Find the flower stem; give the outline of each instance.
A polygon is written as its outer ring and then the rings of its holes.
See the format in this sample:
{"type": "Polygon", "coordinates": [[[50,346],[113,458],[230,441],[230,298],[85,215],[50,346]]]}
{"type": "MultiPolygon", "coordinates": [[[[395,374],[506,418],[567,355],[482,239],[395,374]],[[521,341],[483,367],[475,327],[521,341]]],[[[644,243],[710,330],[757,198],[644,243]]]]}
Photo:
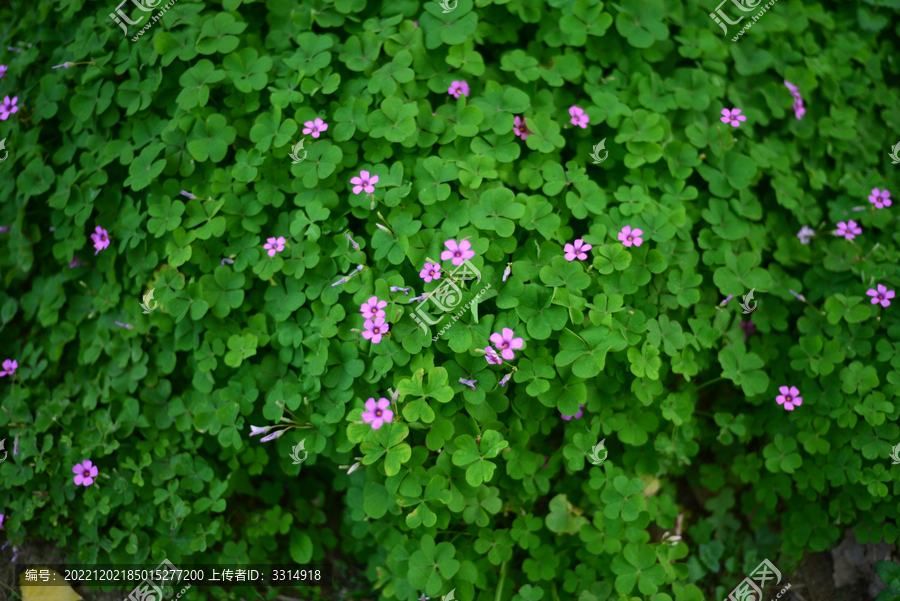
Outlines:
{"type": "Polygon", "coordinates": [[[495,601],[501,601],[502,597],[502,591],[504,583],[506,578],[508,567],[508,560],[503,562],[501,566],[501,570],[498,584],[495,595],[495,601]]]}

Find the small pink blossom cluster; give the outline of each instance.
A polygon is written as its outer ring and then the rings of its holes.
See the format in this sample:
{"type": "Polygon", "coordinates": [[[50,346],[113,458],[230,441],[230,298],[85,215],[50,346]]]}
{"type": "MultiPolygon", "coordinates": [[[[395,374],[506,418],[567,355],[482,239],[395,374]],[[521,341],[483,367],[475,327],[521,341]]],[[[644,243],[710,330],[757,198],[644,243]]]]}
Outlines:
{"type": "Polygon", "coordinates": [[[371,296],[366,303],[361,304],[360,310],[365,320],[364,327],[363,337],[377,344],[381,342],[384,334],[388,333],[389,327],[385,320],[386,313],[383,309],[387,306],[387,302],[378,300],[377,296],[371,296]]]}
{"type": "Polygon", "coordinates": [[[794,100],[793,109],[798,120],[802,119],[806,112],[802,97],[800,93],[798,87],[785,80],[784,83],[789,90],[794,100]]]}

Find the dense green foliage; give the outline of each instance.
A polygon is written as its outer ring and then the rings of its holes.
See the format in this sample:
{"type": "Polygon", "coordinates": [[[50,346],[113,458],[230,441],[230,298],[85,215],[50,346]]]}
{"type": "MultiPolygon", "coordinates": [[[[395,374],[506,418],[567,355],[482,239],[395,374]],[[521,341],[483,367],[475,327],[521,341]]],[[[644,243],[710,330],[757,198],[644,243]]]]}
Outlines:
{"type": "MultiPolygon", "coordinates": [[[[898,541],[900,470],[887,455],[900,440],[900,299],[883,308],[865,294],[878,284],[899,289],[897,206],[876,209],[867,199],[873,188],[898,190],[898,168],[887,155],[900,133],[900,75],[898,0],[851,2],[777,1],[736,43],[708,16],[715,6],[657,0],[460,0],[452,12],[414,0],[178,0],[134,42],[148,18],[130,1],[128,38],[109,16],[116,2],[18,0],[0,5],[1,51],[0,97],[17,96],[20,109],[0,124],[9,156],[0,167],[0,275],[0,360],[17,360],[15,375],[0,377],[0,432],[10,456],[0,467],[0,513],[13,546],[32,536],[59,542],[77,563],[308,562],[360,562],[382,601],[455,593],[459,601],[601,601],[618,598],[689,601],[725,596],[765,557],[789,575],[806,552],[831,549],[851,526],[859,541],[898,541]],[[412,318],[411,297],[437,288],[418,277],[427,258],[437,261],[448,240],[470,240],[481,280],[469,282],[457,307],[483,295],[433,342],[452,314],[425,333],[412,318]],[[390,333],[378,344],[363,338],[360,305],[374,295],[385,301],[390,333]],[[526,342],[509,366],[489,365],[481,350],[505,327],[526,342]],[[398,392],[396,419],[375,430],[361,418],[367,398],[389,397],[398,392]],[[290,416],[311,424],[267,443],[249,431],[290,416]],[[75,486],[71,467],[88,458],[100,469],[94,485],[75,486]],[[791,412],[775,402],[781,386],[797,386],[804,401],[791,412]],[[579,238],[593,246],[586,261],[563,259],[563,247],[579,238]],[[351,191],[360,170],[379,176],[373,195],[351,191]],[[644,230],[643,245],[626,247],[616,237],[625,225],[644,230]],[[863,229],[852,242],[830,233],[851,218],[863,229]],[[797,120],[786,80],[799,87],[808,112],[797,120]],[[719,120],[721,109],[739,108],[748,119],[735,128],[719,120]],[[320,117],[329,125],[319,138],[302,135],[303,124],[320,117]],[[95,255],[90,237],[100,226],[112,243],[95,255]],[[601,439],[610,453],[597,467],[586,457],[601,439]],[[738,303],[752,288],[759,308],[745,317],[738,303]],[[138,305],[152,288],[159,308],[145,316],[138,305]],[[270,258],[262,244],[280,235],[287,247],[270,258]],[[570,123],[572,105],[590,116],[586,130],[570,123]],[[288,455],[304,439],[309,459],[296,465],[288,455]],[[307,157],[294,165],[287,153],[303,138],[307,157]],[[681,543],[661,542],[682,515],[681,543]],[[472,91],[456,100],[447,88],[465,79],[472,91]],[[602,139],[609,158],[595,165],[590,153],[602,139]],[[514,117],[525,117],[530,136],[514,135],[514,117]],[[806,224],[818,232],[805,246],[796,234],[806,224]]],[[[198,599],[256,599],[249,591],[193,588],[198,599]]]]}

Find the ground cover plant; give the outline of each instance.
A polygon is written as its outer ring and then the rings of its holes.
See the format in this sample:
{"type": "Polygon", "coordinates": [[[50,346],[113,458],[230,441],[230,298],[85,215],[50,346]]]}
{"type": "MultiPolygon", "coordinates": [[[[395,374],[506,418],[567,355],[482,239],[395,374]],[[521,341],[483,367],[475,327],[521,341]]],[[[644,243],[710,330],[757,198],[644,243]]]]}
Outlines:
{"type": "MultiPolygon", "coordinates": [[[[367,587],[344,595],[406,601],[454,595],[460,601],[722,600],[766,558],[786,577],[808,553],[832,549],[850,527],[859,542],[898,542],[900,463],[900,349],[897,205],[900,134],[897,0],[702,4],[652,0],[456,0],[449,2],[342,0],[135,0],[119,7],[113,2],[14,0],[0,5],[0,339],[0,452],[0,528],[7,558],[29,539],[52,540],[78,564],[333,564],[336,575],[358,565],[367,587]]],[[[189,599],[310,599],[316,588],[192,587],[189,599]]],[[[887,587],[878,599],[898,598],[897,571],[883,563],[887,587]]]]}

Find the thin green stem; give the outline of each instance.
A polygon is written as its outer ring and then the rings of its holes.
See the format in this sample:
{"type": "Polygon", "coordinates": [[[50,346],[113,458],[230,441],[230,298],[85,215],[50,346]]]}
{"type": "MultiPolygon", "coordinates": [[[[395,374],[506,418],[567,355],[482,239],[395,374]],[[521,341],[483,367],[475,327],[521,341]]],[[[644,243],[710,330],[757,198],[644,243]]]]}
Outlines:
{"type": "Polygon", "coordinates": [[[498,584],[495,595],[495,601],[501,601],[502,597],[502,592],[504,583],[507,575],[508,565],[508,560],[502,563],[500,576],[498,584]]]}
{"type": "Polygon", "coordinates": [[[714,379],[707,382],[699,386],[695,389],[695,391],[703,388],[714,383],[727,379],[724,377],[720,377],[715,379],[714,379]]]}

